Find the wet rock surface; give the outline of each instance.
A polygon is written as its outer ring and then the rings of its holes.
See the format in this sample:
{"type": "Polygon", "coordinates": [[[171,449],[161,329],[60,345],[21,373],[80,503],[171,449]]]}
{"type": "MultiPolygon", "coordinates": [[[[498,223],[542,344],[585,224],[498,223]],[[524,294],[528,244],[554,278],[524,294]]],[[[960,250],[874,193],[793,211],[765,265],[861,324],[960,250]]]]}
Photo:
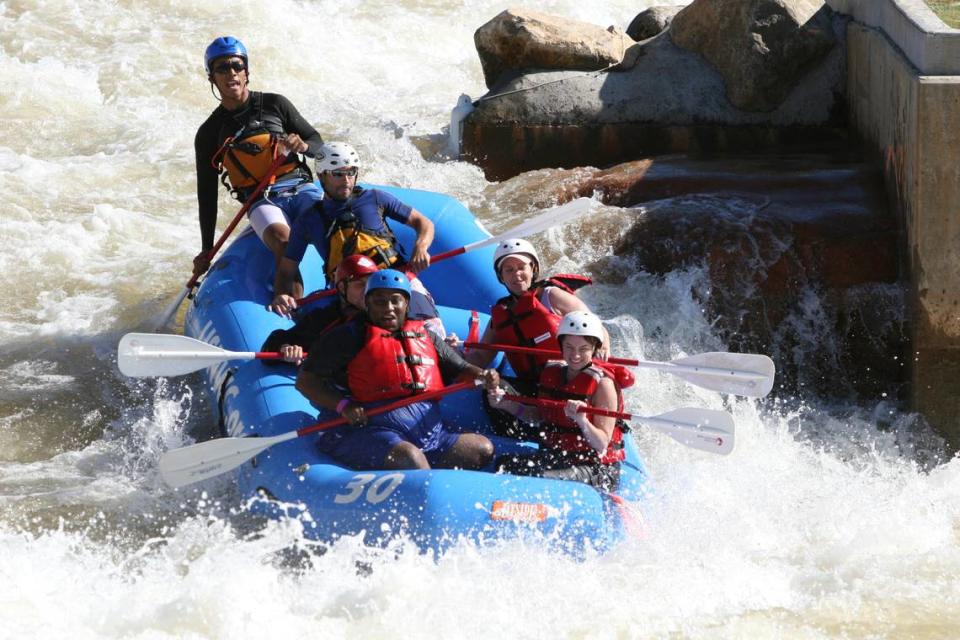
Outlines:
{"type": "Polygon", "coordinates": [[[845,19],[834,15],[829,21],[831,33],[837,42],[813,68],[793,75],[786,96],[770,111],[749,111],[731,103],[724,75],[701,54],[677,46],[671,37],[675,24],[659,35],[627,48],[622,63],[609,71],[538,70],[521,73],[503,73],[462,124],[463,155],[483,168],[489,179],[504,179],[527,170],[548,167],[602,166],[663,153],[737,152],[821,144],[843,136],[846,124],[845,95],[845,19]]]}
{"type": "Polygon", "coordinates": [[[880,171],[855,159],[819,156],[732,157],[722,161],[672,157],[626,163],[604,170],[587,168],[555,172],[551,181],[560,200],[596,193],[603,202],[622,207],[643,207],[631,227],[622,230],[612,250],[636,269],[663,275],[679,269],[704,267],[706,279],[695,293],[732,350],[768,353],[777,361],[780,391],[788,393],[809,389],[825,395],[896,396],[904,387],[907,336],[904,291],[898,267],[899,237],[895,218],[887,209],[880,171]]]}

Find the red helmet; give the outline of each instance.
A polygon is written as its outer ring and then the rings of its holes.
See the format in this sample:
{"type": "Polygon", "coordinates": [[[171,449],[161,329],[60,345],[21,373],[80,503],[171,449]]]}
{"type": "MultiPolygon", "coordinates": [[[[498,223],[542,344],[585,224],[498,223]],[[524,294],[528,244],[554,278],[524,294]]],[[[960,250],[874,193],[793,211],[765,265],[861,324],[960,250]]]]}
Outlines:
{"type": "Polygon", "coordinates": [[[378,271],[376,263],[370,258],[362,254],[354,254],[343,259],[338,266],[335,273],[335,284],[339,285],[343,281],[348,281],[367,276],[378,271]]]}

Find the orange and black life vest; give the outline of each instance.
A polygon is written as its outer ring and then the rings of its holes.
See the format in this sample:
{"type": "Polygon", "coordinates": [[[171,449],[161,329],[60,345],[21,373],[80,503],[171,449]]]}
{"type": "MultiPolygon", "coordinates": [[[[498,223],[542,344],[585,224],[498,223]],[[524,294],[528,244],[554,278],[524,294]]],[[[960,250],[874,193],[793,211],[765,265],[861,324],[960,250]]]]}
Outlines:
{"type": "MultiPolygon", "coordinates": [[[[221,175],[221,181],[235,197],[247,190],[256,187],[267,174],[278,154],[278,135],[264,128],[252,130],[241,129],[233,136],[228,137],[212,159],[212,164],[221,175]]],[[[295,154],[290,154],[274,173],[268,184],[274,184],[277,177],[293,171],[302,165],[295,154]]]]}
{"type": "Polygon", "coordinates": [[[364,345],[347,367],[348,386],[353,397],[360,402],[369,402],[392,399],[444,388],[436,350],[422,321],[408,320],[399,331],[389,331],[371,324],[367,325],[364,345]]]}
{"type": "MultiPolygon", "coordinates": [[[[540,300],[541,295],[548,286],[556,286],[571,293],[577,289],[593,282],[588,277],[569,274],[560,274],[544,280],[533,283],[530,289],[519,296],[508,295],[498,300],[491,310],[491,323],[494,333],[494,341],[500,344],[539,348],[560,351],[560,346],[556,337],[561,317],[547,308],[540,300]]],[[[520,378],[535,380],[550,357],[525,354],[507,353],[508,362],[520,378]]]]}
{"type": "MultiPolygon", "coordinates": [[[[617,420],[608,448],[602,456],[590,445],[575,422],[567,417],[562,404],[542,405],[539,410],[542,420],[551,424],[553,428],[545,429],[543,433],[544,445],[547,449],[571,455],[571,461],[577,463],[591,463],[612,464],[622,461],[625,457],[623,446],[623,433],[629,429],[624,422],[617,420]]],[[[596,361],[583,369],[571,380],[567,380],[567,364],[561,360],[552,360],[546,364],[540,376],[538,397],[554,400],[565,401],[571,399],[589,403],[603,378],[608,377],[614,381],[617,395],[617,410],[623,412],[622,388],[618,379],[631,385],[633,381],[632,374],[621,367],[596,361]],[[627,379],[615,367],[630,375],[627,379]]]]}

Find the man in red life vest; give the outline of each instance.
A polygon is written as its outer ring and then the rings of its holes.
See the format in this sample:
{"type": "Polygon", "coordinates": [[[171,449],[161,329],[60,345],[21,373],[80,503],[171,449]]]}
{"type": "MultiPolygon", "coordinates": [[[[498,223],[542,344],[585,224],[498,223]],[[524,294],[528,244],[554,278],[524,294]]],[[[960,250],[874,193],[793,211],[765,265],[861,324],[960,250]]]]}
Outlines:
{"type": "Polygon", "coordinates": [[[428,469],[435,466],[479,469],[490,463],[494,452],[493,445],[485,436],[474,433],[456,434],[445,429],[437,401],[416,402],[382,414],[367,417],[365,409],[420,392],[442,388],[446,381],[463,376],[482,380],[489,391],[497,388],[499,377],[496,371],[482,369],[470,364],[440,338],[424,328],[422,321],[408,319],[407,314],[411,293],[409,280],[403,273],[389,269],[369,275],[365,290],[366,310],[349,323],[328,332],[315,342],[298,375],[297,388],[316,405],[345,417],[349,424],[323,433],[318,440],[319,449],[347,466],[357,469],[428,469]]]}
{"type": "Polygon", "coordinates": [[[606,491],[615,490],[619,481],[620,463],[624,458],[623,443],[624,425],[614,418],[578,412],[581,407],[590,406],[615,411],[623,411],[621,387],[632,385],[632,376],[624,369],[594,360],[606,333],[599,318],[586,311],[574,311],[563,316],[557,330],[564,360],[549,361],[540,373],[538,397],[551,401],[537,406],[530,406],[503,400],[501,391],[488,394],[492,406],[512,413],[525,422],[540,421],[541,451],[533,457],[513,457],[499,462],[502,471],[522,475],[533,475],[582,481],[606,491]]]}

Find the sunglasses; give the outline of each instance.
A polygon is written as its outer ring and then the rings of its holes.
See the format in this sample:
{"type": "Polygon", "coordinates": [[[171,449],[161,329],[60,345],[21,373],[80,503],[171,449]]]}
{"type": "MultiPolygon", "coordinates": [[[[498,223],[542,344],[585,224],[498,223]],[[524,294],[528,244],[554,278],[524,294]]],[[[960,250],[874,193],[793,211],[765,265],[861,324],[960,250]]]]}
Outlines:
{"type": "Polygon", "coordinates": [[[345,177],[354,177],[358,175],[358,168],[354,167],[349,168],[332,170],[328,172],[334,177],[340,178],[345,177]]]}
{"type": "Polygon", "coordinates": [[[214,66],[214,72],[218,73],[225,74],[231,71],[239,73],[246,70],[246,66],[242,61],[237,60],[233,61],[220,63],[214,66]]]}

